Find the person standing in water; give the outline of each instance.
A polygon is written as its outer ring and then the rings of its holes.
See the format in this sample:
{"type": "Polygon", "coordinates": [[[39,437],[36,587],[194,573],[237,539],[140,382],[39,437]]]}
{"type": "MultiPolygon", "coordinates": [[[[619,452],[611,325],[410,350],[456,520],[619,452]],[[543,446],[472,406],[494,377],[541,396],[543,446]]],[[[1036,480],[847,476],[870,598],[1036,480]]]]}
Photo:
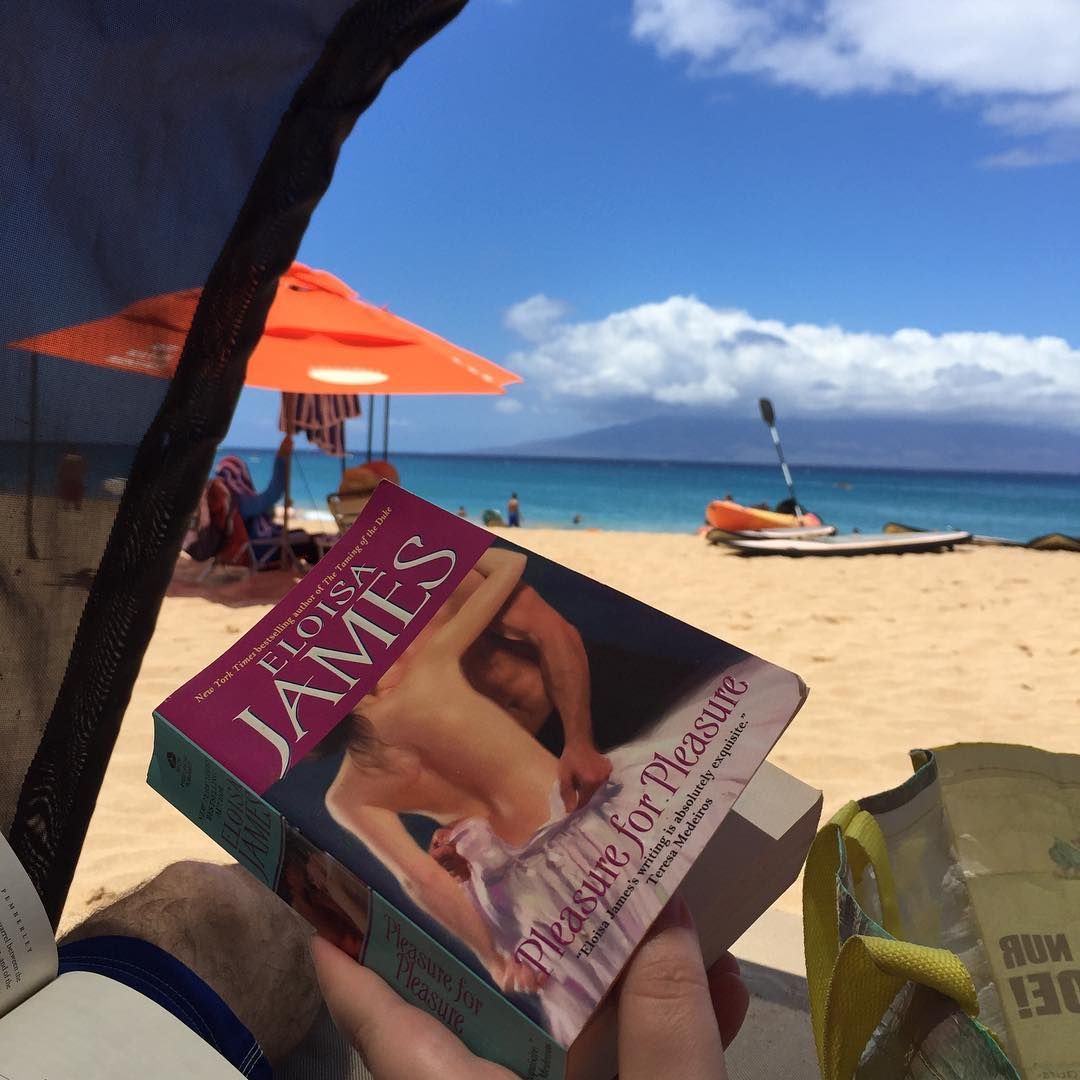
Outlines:
{"type": "Polygon", "coordinates": [[[507,523],[509,527],[518,527],[521,525],[520,510],[520,503],[516,492],[513,491],[507,505],[508,518],[507,523]]]}

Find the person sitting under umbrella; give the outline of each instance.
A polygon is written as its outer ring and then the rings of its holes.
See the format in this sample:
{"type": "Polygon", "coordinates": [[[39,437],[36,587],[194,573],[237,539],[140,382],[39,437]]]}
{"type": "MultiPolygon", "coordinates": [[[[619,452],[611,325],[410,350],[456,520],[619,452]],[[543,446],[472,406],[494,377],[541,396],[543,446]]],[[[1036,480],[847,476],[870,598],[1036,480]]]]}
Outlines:
{"type": "MultiPolygon", "coordinates": [[[[232,492],[249,537],[255,559],[261,565],[271,551],[280,549],[282,526],[273,521],[273,511],[276,504],[284,496],[287,462],[292,451],[292,435],[286,435],[277,452],[270,481],[266,488],[261,492],[256,489],[246,462],[238,455],[227,455],[219,460],[215,474],[232,492]]],[[[303,530],[289,530],[289,545],[296,556],[315,563],[319,557],[318,546],[314,537],[303,530]]]]}

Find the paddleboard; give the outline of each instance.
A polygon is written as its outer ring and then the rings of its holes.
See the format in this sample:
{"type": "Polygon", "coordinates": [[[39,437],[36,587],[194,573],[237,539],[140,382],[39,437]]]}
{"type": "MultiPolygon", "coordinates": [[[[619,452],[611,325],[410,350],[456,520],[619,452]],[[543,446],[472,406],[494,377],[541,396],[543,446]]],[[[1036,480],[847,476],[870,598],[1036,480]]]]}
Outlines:
{"type": "Polygon", "coordinates": [[[716,528],[708,530],[705,534],[707,541],[714,544],[725,542],[731,539],[810,539],[831,536],[837,532],[836,527],[831,525],[809,525],[800,527],[733,531],[716,528]]]}
{"type": "MultiPolygon", "coordinates": [[[[1013,546],[1018,547],[1031,546],[1023,541],[1000,537],[976,534],[972,534],[972,542],[977,545],[994,546],[1013,546]]],[[[888,534],[907,533],[924,533],[929,530],[896,522],[887,522],[883,527],[883,532],[888,534]]]]}
{"type": "Polygon", "coordinates": [[[972,542],[972,534],[960,531],[896,534],[839,534],[813,539],[749,539],[737,538],[723,541],[741,554],[751,556],[767,555],[804,556],[845,556],[938,551],[951,548],[955,545],[972,542]]]}

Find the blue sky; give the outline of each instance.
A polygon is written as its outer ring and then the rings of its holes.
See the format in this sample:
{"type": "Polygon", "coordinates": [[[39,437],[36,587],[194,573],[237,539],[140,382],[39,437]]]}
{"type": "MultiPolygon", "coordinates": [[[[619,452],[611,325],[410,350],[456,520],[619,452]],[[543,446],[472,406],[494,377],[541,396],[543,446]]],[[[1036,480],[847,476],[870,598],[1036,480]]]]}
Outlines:
{"type": "MultiPolygon", "coordinates": [[[[526,376],[505,398],[395,398],[390,441],[396,450],[468,450],[567,433],[654,414],[754,412],[759,394],[770,393],[784,414],[963,415],[1080,428],[1080,315],[1076,305],[1080,249],[1080,73],[1080,13],[1066,0],[1034,0],[989,18],[984,2],[953,0],[946,17],[925,0],[619,0],[473,0],[460,17],[407,63],[356,126],[301,248],[301,259],[341,276],[364,296],[526,376]]],[[[246,389],[229,436],[233,444],[266,445],[276,441],[276,395],[246,389]]]]}

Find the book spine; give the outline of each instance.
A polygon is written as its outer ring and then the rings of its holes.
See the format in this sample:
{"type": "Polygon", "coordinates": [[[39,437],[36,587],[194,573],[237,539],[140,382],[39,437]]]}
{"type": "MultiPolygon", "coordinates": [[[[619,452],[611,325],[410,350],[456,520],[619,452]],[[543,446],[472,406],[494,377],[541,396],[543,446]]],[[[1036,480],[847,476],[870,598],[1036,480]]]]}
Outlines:
{"type": "Polygon", "coordinates": [[[285,823],[278,812],[159,714],[154,713],[155,733],[154,748],[147,779],[149,785],[186,816],[269,888],[276,889],[285,849],[285,823]]]}
{"type": "Polygon", "coordinates": [[[362,962],[377,973],[409,1003],[432,1014],[455,1033],[477,1055],[505,1067],[527,1080],[565,1080],[567,1052],[495,988],[480,978],[394,906],[372,890],[370,926],[362,962]]]}
{"type": "Polygon", "coordinates": [[[155,742],[147,783],[330,939],[382,976],[407,1002],[435,1016],[479,1056],[502,1065],[528,1080],[564,1080],[567,1052],[512,1003],[460,961],[399,910],[290,826],[284,816],[158,713],[154,713],[155,742]]]}

